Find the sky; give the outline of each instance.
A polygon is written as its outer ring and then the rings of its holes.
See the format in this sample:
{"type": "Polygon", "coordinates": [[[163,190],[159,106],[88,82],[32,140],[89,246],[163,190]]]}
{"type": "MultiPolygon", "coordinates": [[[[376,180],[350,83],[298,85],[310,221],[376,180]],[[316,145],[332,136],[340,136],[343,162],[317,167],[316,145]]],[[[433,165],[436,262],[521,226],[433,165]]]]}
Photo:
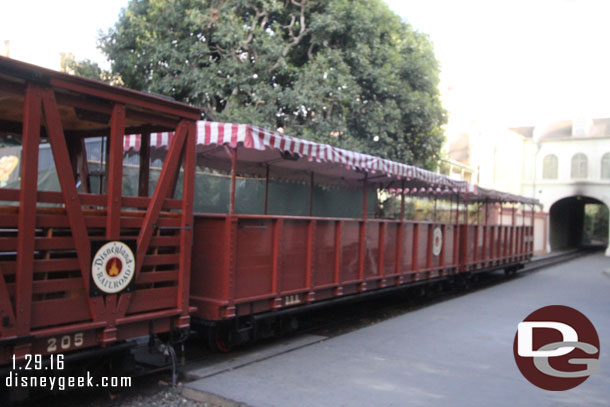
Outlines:
{"type": "MultiPolygon", "coordinates": [[[[607,22],[610,11],[610,1],[604,0],[385,0],[389,6],[417,31],[428,34],[434,45],[441,69],[441,92],[452,123],[458,126],[476,121],[501,126],[531,125],[553,119],[570,119],[578,117],[610,117],[610,51],[607,44],[610,39],[610,26],[607,22]]],[[[58,70],[60,52],[72,52],[77,59],[92,59],[107,67],[103,55],[95,48],[99,30],[105,31],[116,22],[121,8],[126,6],[127,0],[23,0],[19,1],[4,1],[0,8],[3,20],[0,26],[0,48],[5,40],[10,40],[11,57],[58,70]]]]}

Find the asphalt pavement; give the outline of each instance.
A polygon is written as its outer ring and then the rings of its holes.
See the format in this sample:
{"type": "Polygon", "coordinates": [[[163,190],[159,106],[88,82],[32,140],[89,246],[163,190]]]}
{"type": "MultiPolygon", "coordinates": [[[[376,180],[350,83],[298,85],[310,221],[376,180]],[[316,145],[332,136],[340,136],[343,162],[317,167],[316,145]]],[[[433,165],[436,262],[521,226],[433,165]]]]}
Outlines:
{"type": "Polygon", "coordinates": [[[251,407],[424,406],[610,406],[610,268],[610,258],[595,253],[534,272],[524,273],[506,282],[427,306],[365,328],[185,384],[186,396],[223,405],[246,405],[251,407]],[[584,383],[569,391],[551,392],[540,389],[529,383],[518,370],[513,355],[513,341],[518,323],[537,308],[554,304],[567,305],[584,313],[596,327],[601,343],[601,373],[592,376],[584,383]]]}

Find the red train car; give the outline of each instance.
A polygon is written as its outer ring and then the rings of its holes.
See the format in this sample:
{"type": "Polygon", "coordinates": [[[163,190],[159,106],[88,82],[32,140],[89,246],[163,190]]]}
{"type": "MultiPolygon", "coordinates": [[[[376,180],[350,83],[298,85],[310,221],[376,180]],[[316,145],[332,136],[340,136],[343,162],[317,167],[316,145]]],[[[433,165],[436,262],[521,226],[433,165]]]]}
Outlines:
{"type": "Polygon", "coordinates": [[[213,213],[202,213],[207,208],[196,207],[191,279],[191,303],[195,308],[194,317],[213,329],[221,348],[252,336],[258,319],[285,314],[287,310],[299,311],[335,300],[458,275],[501,268],[514,272],[532,257],[532,221],[534,200],[475,187],[429,171],[367,155],[289,137],[248,125],[199,122],[197,146],[201,179],[196,188],[208,177],[220,178],[225,186],[208,189],[202,200],[221,194],[225,195],[224,205],[212,207],[213,213]],[[384,210],[380,210],[380,197],[387,196],[384,210]],[[511,214],[510,222],[506,220],[506,212],[511,214]]]}
{"type": "Polygon", "coordinates": [[[189,327],[189,283],[194,165],[196,121],[201,113],[199,109],[157,97],[80,78],[0,57],[0,135],[3,142],[0,177],[0,365],[7,364],[14,354],[17,360],[27,354],[64,353],[98,346],[106,347],[135,337],[189,327]],[[124,135],[134,133],[173,132],[158,179],[149,180],[148,143],[144,140],[139,171],[140,189],[131,194],[124,193],[124,135]],[[100,140],[97,163],[91,163],[92,138],[100,140]],[[184,171],[181,196],[174,196],[180,165],[184,171]],[[149,181],[155,186],[148,190],[149,181]]]}
{"type": "Polygon", "coordinates": [[[482,189],[415,167],[286,136],[252,126],[197,121],[201,110],[165,99],[51,71],[0,57],[0,167],[0,366],[7,364],[13,355],[63,353],[117,344],[138,337],[188,328],[191,315],[221,347],[254,337],[258,320],[393,289],[492,269],[516,270],[532,256],[534,200],[482,189]]]}

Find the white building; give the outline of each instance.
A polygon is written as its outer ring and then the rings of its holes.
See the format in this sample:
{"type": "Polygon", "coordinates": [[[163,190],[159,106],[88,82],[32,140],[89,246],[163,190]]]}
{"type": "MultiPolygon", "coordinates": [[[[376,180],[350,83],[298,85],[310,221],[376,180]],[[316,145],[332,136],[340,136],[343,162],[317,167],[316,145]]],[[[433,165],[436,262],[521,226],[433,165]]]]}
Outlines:
{"type": "MultiPolygon", "coordinates": [[[[537,252],[579,245],[582,241],[585,205],[590,203],[610,205],[610,119],[598,119],[592,120],[580,119],[572,121],[560,121],[534,126],[509,129],[495,129],[472,125],[464,132],[450,134],[446,150],[450,160],[460,162],[474,169],[476,177],[473,181],[481,186],[538,198],[544,208],[536,224],[536,240],[537,252]],[[545,222],[545,213],[550,214],[550,222],[545,222]]],[[[610,245],[606,253],[610,256],[610,245]]]]}
{"type": "MultiPolygon", "coordinates": [[[[529,196],[535,196],[544,206],[544,210],[549,211],[551,215],[550,229],[550,246],[568,246],[580,243],[582,228],[584,205],[588,203],[602,203],[610,208],[610,119],[578,119],[573,121],[559,121],[528,128],[515,129],[521,133],[530,132],[531,136],[529,139],[533,150],[528,150],[533,157],[527,159],[535,162],[535,178],[523,180],[524,192],[530,191],[529,196]]],[[[610,245],[605,254],[610,255],[610,245]]]]}

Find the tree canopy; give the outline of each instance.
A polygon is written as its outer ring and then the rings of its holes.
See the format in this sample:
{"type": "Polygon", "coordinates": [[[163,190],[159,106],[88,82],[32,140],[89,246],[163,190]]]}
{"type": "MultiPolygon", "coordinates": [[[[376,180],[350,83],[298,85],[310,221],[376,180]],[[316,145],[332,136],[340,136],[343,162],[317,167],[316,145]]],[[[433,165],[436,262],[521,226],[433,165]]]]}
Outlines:
{"type": "Polygon", "coordinates": [[[250,123],[296,136],[430,168],[436,165],[443,140],[442,126],[446,120],[438,93],[438,67],[429,38],[405,23],[380,0],[131,0],[114,27],[100,37],[100,47],[110,60],[113,73],[118,75],[126,86],[170,96],[180,101],[203,107],[208,120],[250,123]]]}

